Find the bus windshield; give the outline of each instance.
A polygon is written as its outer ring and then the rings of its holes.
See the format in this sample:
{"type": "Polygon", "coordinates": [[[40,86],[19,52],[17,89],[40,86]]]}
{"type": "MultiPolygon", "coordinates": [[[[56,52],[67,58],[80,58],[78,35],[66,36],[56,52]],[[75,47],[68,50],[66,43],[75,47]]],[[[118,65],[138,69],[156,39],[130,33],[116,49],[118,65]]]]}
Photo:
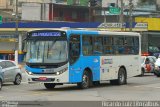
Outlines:
{"type": "Polygon", "coordinates": [[[27,43],[27,49],[26,62],[31,63],[59,63],[67,61],[68,58],[66,57],[68,56],[67,53],[67,41],[65,40],[56,40],[56,39],[52,41],[36,40],[38,41],[34,40],[28,40],[27,43]]]}

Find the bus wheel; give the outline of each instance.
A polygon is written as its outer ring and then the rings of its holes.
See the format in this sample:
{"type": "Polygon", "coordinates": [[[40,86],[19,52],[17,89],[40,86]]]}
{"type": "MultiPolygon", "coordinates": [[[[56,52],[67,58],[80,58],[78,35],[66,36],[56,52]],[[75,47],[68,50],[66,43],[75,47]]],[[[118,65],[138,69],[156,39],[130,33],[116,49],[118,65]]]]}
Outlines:
{"type": "Polygon", "coordinates": [[[110,80],[110,83],[113,85],[120,85],[127,84],[127,79],[125,71],[123,68],[120,68],[118,74],[118,79],[114,80],[110,80]]]}
{"type": "Polygon", "coordinates": [[[53,83],[44,83],[44,86],[48,89],[54,89],[56,85],[53,83]]]}
{"type": "Polygon", "coordinates": [[[78,87],[84,89],[89,88],[91,80],[89,79],[91,79],[88,72],[86,71],[85,71],[82,77],[82,82],[78,83],[77,84],[78,87]]]}
{"type": "Polygon", "coordinates": [[[118,73],[118,85],[122,85],[127,83],[127,79],[125,71],[123,68],[120,68],[119,72],[118,73]]]}

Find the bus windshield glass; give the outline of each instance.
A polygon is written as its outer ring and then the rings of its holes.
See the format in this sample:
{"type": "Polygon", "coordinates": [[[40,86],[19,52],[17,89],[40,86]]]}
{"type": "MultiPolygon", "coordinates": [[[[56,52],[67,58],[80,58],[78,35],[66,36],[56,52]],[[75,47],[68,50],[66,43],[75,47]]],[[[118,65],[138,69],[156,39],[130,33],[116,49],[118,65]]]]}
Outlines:
{"type": "Polygon", "coordinates": [[[68,58],[66,57],[68,56],[67,53],[67,41],[65,40],[56,40],[56,39],[52,41],[42,40],[28,40],[27,43],[27,49],[26,62],[31,63],[59,63],[67,61],[68,58]]]}

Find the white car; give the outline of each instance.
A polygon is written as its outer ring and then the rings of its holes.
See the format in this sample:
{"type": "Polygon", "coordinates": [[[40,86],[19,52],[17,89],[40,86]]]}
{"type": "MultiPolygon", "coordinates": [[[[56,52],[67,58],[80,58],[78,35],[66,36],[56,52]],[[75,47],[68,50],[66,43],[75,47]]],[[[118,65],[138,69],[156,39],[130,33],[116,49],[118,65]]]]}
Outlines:
{"type": "Polygon", "coordinates": [[[154,72],[157,77],[160,77],[160,55],[155,63],[155,72],[154,72]]]}
{"type": "Polygon", "coordinates": [[[1,71],[3,70],[0,68],[0,91],[2,89],[3,79],[4,81],[3,76],[3,75],[1,71]]]}
{"type": "Polygon", "coordinates": [[[21,70],[17,64],[13,61],[7,60],[0,60],[0,66],[2,70],[0,72],[2,72],[3,78],[4,78],[3,83],[9,82],[13,82],[15,85],[19,85],[21,82],[22,78],[22,74],[21,70]]]}
{"type": "Polygon", "coordinates": [[[141,59],[141,76],[145,75],[143,74],[146,73],[154,73],[155,65],[156,60],[157,60],[155,56],[142,56],[141,59]],[[150,67],[150,69],[147,68],[148,64],[150,67]]]}

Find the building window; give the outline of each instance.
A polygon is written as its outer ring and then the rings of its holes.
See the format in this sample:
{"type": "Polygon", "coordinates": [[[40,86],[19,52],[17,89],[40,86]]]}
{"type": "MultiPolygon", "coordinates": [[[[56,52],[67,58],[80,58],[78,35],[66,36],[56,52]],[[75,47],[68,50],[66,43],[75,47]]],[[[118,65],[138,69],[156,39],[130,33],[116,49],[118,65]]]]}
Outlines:
{"type": "Polygon", "coordinates": [[[80,4],[80,0],[73,0],[73,5],[79,5],[80,4]]]}
{"type": "Polygon", "coordinates": [[[116,3],[109,3],[109,7],[116,7],[116,3]]]}
{"type": "Polygon", "coordinates": [[[72,19],[77,19],[77,13],[76,12],[72,12],[72,19]]]}
{"type": "Polygon", "coordinates": [[[63,11],[60,11],[59,13],[59,17],[63,17],[64,15],[63,11]]]}

